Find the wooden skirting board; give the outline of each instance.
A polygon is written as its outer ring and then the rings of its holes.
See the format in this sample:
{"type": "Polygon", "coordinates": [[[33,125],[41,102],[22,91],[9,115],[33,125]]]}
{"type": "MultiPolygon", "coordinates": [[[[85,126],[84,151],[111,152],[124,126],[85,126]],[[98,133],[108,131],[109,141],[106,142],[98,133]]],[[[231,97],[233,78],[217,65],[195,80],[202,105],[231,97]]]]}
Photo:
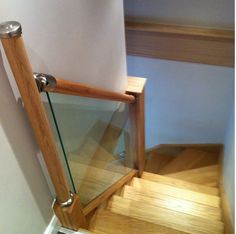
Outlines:
{"type": "Polygon", "coordinates": [[[225,192],[224,185],[223,166],[224,149],[222,146],[220,153],[219,152],[220,156],[219,159],[220,173],[219,190],[221,198],[221,203],[223,220],[225,224],[225,234],[234,234],[235,232],[235,230],[234,223],[229,204],[228,199],[225,192]]]}
{"type": "Polygon", "coordinates": [[[205,28],[182,26],[167,25],[150,23],[126,22],[126,40],[127,54],[146,57],[158,58],[172,60],[206,64],[233,67],[234,65],[234,31],[205,28]]]}
{"type": "Polygon", "coordinates": [[[222,149],[223,148],[223,144],[160,144],[146,150],[146,153],[148,153],[157,149],[166,148],[191,148],[196,149],[203,150],[211,152],[219,153],[222,149]]]}

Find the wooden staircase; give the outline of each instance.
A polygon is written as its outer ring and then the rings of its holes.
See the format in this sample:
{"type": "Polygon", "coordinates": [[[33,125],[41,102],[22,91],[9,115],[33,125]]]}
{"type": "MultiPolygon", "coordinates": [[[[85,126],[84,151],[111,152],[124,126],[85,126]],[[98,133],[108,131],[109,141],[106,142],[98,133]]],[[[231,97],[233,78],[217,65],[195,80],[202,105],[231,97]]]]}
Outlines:
{"type": "MultiPolygon", "coordinates": [[[[157,233],[166,234],[177,234],[181,233],[202,234],[213,234],[224,233],[224,224],[222,220],[221,200],[218,187],[219,173],[218,156],[214,153],[196,149],[187,148],[181,152],[178,156],[173,156],[170,160],[170,155],[156,169],[159,170],[159,174],[156,173],[144,172],[141,178],[134,177],[130,183],[124,186],[120,192],[112,196],[108,202],[97,210],[90,223],[90,232],[96,234],[132,234],[136,233],[149,234],[157,233]]],[[[162,161],[163,155],[158,159],[153,160],[158,162],[162,161]]],[[[156,153],[154,157],[159,157],[156,153]]],[[[148,166],[145,170],[149,171],[148,166]]],[[[152,164],[151,171],[154,168],[152,164]]]]}

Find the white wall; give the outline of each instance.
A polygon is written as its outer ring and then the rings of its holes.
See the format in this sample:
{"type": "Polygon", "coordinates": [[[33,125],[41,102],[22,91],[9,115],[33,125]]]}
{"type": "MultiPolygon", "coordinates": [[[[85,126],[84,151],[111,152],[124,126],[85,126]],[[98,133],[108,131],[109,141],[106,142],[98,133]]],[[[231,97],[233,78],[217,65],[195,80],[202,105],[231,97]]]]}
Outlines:
{"type": "Polygon", "coordinates": [[[70,0],[66,1],[62,0],[43,0],[39,1],[35,0],[25,0],[21,1],[15,0],[2,0],[0,10],[0,22],[10,20],[15,20],[21,22],[23,29],[23,34],[34,71],[47,73],[70,80],[77,81],[99,87],[121,92],[125,90],[126,86],[126,65],[125,56],[123,4],[123,0],[70,0]]]}
{"type": "Polygon", "coordinates": [[[147,21],[162,22],[160,23],[174,24],[193,25],[210,27],[225,28],[234,28],[234,0],[197,0],[199,1],[191,0],[180,0],[176,1],[168,0],[124,0],[126,16],[131,19],[137,19],[147,21]]]}
{"type": "Polygon", "coordinates": [[[181,62],[176,62],[164,60],[137,57],[133,56],[128,56],[128,74],[134,76],[139,76],[147,78],[145,109],[146,117],[146,147],[148,148],[163,143],[171,143],[175,144],[188,143],[223,143],[227,123],[231,100],[233,99],[234,79],[234,70],[229,68],[181,62]]]}
{"type": "Polygon", "coordinates": [[[234,211],[235,203],[235,175],[235,125],[235,115],[234,110],[235,112],[234,106],[234,102],[231,107],[230,114],[228,120],[228,125],[226,131],[224,145],[224,188],[227,195],[228,200],[230,207],[231,213],[234,221],[235,213],[235,209],[234,211]]]}
{"type": "Polygon", "coordinates": [[[0,225],[0,233],[9,233],[13,234],[24,233],[36,234],[43,233],[51,218],[53,213],[51,209],[52,198],[47,185],[36,156],[37,151],[37,147],[26,116],[21,104],[20,100],[16,101],[14,97],[5,72],[2,62],[1,52],[0,54],[0,138],[0,156],[1,160],[0,167],[0,225]]]}

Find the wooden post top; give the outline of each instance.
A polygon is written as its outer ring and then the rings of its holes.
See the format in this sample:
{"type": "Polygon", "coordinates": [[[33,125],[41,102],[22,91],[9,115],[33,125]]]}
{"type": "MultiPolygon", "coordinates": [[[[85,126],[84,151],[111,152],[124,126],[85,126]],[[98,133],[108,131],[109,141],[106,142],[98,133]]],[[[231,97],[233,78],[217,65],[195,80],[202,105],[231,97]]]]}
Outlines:
{"type": "Polygon", "coordinates": [[[141,94],[143,92],[147,79],[145,78],[137,77],[133,77],[129,76],[128,78],[128,82],[126,90],[126,92],[130,93],[134,93],[141,94]]]}

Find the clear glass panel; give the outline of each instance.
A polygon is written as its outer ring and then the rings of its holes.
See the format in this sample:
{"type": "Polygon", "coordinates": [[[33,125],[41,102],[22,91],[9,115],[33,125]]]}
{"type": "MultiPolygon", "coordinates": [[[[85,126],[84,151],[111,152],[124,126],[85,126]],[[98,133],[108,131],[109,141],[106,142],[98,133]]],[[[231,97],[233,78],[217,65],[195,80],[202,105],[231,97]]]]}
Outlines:
{"type": "Polygon", "coordinates": [[[86,205],[129,172],[133,167],[132,150],[130,146],[130,130],[128,114],[128,105],[120,102],[94,99],[53,93],[48,93],[47,95],[51,113],[47,113],[53,116],[56,130],[59,135],[60,145],[64,151],[64,158],[69,169],[69,174],[72,178],[75,191],[79,194],[82,204],[86,205]]]}

